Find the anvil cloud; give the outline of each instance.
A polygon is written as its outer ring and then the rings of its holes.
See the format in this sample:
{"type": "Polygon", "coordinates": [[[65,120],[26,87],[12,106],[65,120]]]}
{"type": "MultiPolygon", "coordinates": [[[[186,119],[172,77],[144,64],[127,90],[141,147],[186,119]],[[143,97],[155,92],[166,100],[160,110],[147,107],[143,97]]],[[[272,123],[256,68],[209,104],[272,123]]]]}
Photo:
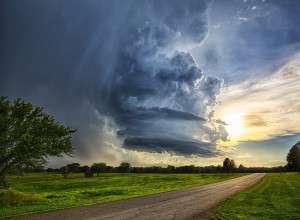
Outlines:
{"type": "Polygon", "coordinates": [[[98,92],[91,101],[100,115],[107,117],[114,122],[113,130],[117,130],[117,135],[123,142],[122,147],[127,149],[154,152],[170,152],[183,155],[212,156],[217,154],[216,145],[220,139],[226,140],[226,131],[222,125],[215,125],[209,116],[224,81],[212,76],[204,75],[191,54],[187,52],[177,50],[177,45],[185,45],[189,47],[201,44],[206,37],[208,33],[206,11],[209,5],[205,2],[191,1],[188,5],[181,1],[176,1],[170,4],[160,0],[139,5],[140,11],[130,9],[129,13],[138,17],[138,22],[133,22],[128,26],[123,27],[123,39],[116,39],[122,42],[120,47],[116,50],[113,64],[105,62],[103,66],[110,65],[108,75],[105,79],[106,82],[97,88],[98,92]],[[193,137],[197,134],[197,139],[193,137]]]}

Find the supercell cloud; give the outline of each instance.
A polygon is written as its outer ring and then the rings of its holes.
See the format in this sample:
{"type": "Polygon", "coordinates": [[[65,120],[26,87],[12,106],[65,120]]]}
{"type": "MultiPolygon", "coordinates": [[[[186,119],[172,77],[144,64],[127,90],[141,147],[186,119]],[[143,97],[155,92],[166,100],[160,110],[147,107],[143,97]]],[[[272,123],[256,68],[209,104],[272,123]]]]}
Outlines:
{"type": "Polygon", "coordinates": [[[228,135],[222,123],[217,123],[213,116],[217,97],[223,84],[223,80],[209,75],[201,70],[189,50],[202,44],[208,36],[208,11],[211,6],[211,2],[194,0],[186,1],[105,1],[75,1],[71,4],[66,1],[31,1],[30,3],[1,1],[1,29],[3,34],[1,38],[1,46],[7,53],[1,52],[1,95],[8,95],[11,99],[20,97],[37,105],[44,106],[46,110],[63,123],[78,128],[75,138],[77,157],[88,157],[96,152],[102,157],[109,157],[113,160],[117,153],[127,150],[162,153],[168,152],[176,155],[211,157],[218,155],[217,145],[220,140],[227,141],[228,135]],[[9,22],[2,21],[9,18],[9,22]]]}
{"type": "MultiPolygon", "coordinates": [[[[202,43],[208,34],[206,11],[209,5],[198,1],[190,1],[190,4],[186,4],[182,1],[177,1],[172,4],[161,1],[155,1],[137,8],[144,10],[137,23],[129,31],[126,29],[125,39],[116,53],[117,57],[111,71],[111,81],[108,87],[99,88],[108,91],[109,98],[104,102],[105,96],[96,103],[96,110],[115,122],[118,137],[123,141],[122,146],[126,149],[154,152],[170,152],[182,155],[188,155],[211,156],[216,154],[216,144],[221,137],[226,140],[224,128],[220,125],[216,128],[208,116],[215,104],[217,96],[223,83],[220,79],[204,74],[190,53],[177,49],[183,45],[188,48],[202,43]]],[[[135,10],[129,13],[136,14],[135,10]]]]}

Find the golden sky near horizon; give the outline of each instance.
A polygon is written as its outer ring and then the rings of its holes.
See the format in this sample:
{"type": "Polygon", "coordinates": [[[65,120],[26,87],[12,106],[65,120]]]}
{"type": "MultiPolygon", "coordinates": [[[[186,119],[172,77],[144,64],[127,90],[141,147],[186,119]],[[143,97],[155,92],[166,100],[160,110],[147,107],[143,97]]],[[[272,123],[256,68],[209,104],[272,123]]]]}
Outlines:
{"type": "Polygon", "coordinates": [[[279,136],[291,135],[300,132],[300,57],[300,53],[291,58],[288,62],[273,73],[259,80],[249,80],[240,84],[230,86],[224,89],[219,98],[222,104],[216,107],[216,117],[225,121],[228,125],[226,126],[231,138],[231,140],[225,144],[234,145],[239,141],[260,140],[267,140],[279,136]]]}

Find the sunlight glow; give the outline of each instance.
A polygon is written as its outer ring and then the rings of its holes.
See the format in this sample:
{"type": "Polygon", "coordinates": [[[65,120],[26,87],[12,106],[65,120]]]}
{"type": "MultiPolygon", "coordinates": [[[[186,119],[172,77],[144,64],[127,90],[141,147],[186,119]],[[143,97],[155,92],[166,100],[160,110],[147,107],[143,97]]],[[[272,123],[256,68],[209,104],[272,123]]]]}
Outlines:
{"type": "Polygon", "coordinates": [[[243,132],[244,127],[243,126],[244,123],[242,117],[240,115],[236,114],[229,114],[224,117],[224,119],[227,124],[226,129],[230,135],[231,138],[235,138],[242,134],[243,132]]]}

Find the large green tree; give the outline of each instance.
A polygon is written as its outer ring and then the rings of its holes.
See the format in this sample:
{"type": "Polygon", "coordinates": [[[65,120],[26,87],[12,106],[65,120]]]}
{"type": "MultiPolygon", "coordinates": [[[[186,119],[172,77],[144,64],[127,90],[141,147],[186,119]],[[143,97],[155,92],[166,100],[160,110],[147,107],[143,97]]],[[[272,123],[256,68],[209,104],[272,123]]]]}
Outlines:
{"type": "Polygon", "coordinates": [[[288,153],[286,158],[287,162],[287,167],[289,171],[298,171],[300,174],[300,141],[299,141],[292,147],[288,153]]]}
{"type": "Polygon", "coordinates": [[[55,121],[54,118],[43,112],[43,108],[33,106],[31,103],[25,103],[20,98],[11,103],[6,97],[0,96],[0,188],[7,187],[5,179],[8,174],[15,174],[24,170],[38,167],[46,163],[47,163],[48,156],[57,156],[61,157],[64,153],[72,157],[73,151],[73,146],[71,138],[71,134],[77,131],[68,127],[64,127],[55,121]]]}

